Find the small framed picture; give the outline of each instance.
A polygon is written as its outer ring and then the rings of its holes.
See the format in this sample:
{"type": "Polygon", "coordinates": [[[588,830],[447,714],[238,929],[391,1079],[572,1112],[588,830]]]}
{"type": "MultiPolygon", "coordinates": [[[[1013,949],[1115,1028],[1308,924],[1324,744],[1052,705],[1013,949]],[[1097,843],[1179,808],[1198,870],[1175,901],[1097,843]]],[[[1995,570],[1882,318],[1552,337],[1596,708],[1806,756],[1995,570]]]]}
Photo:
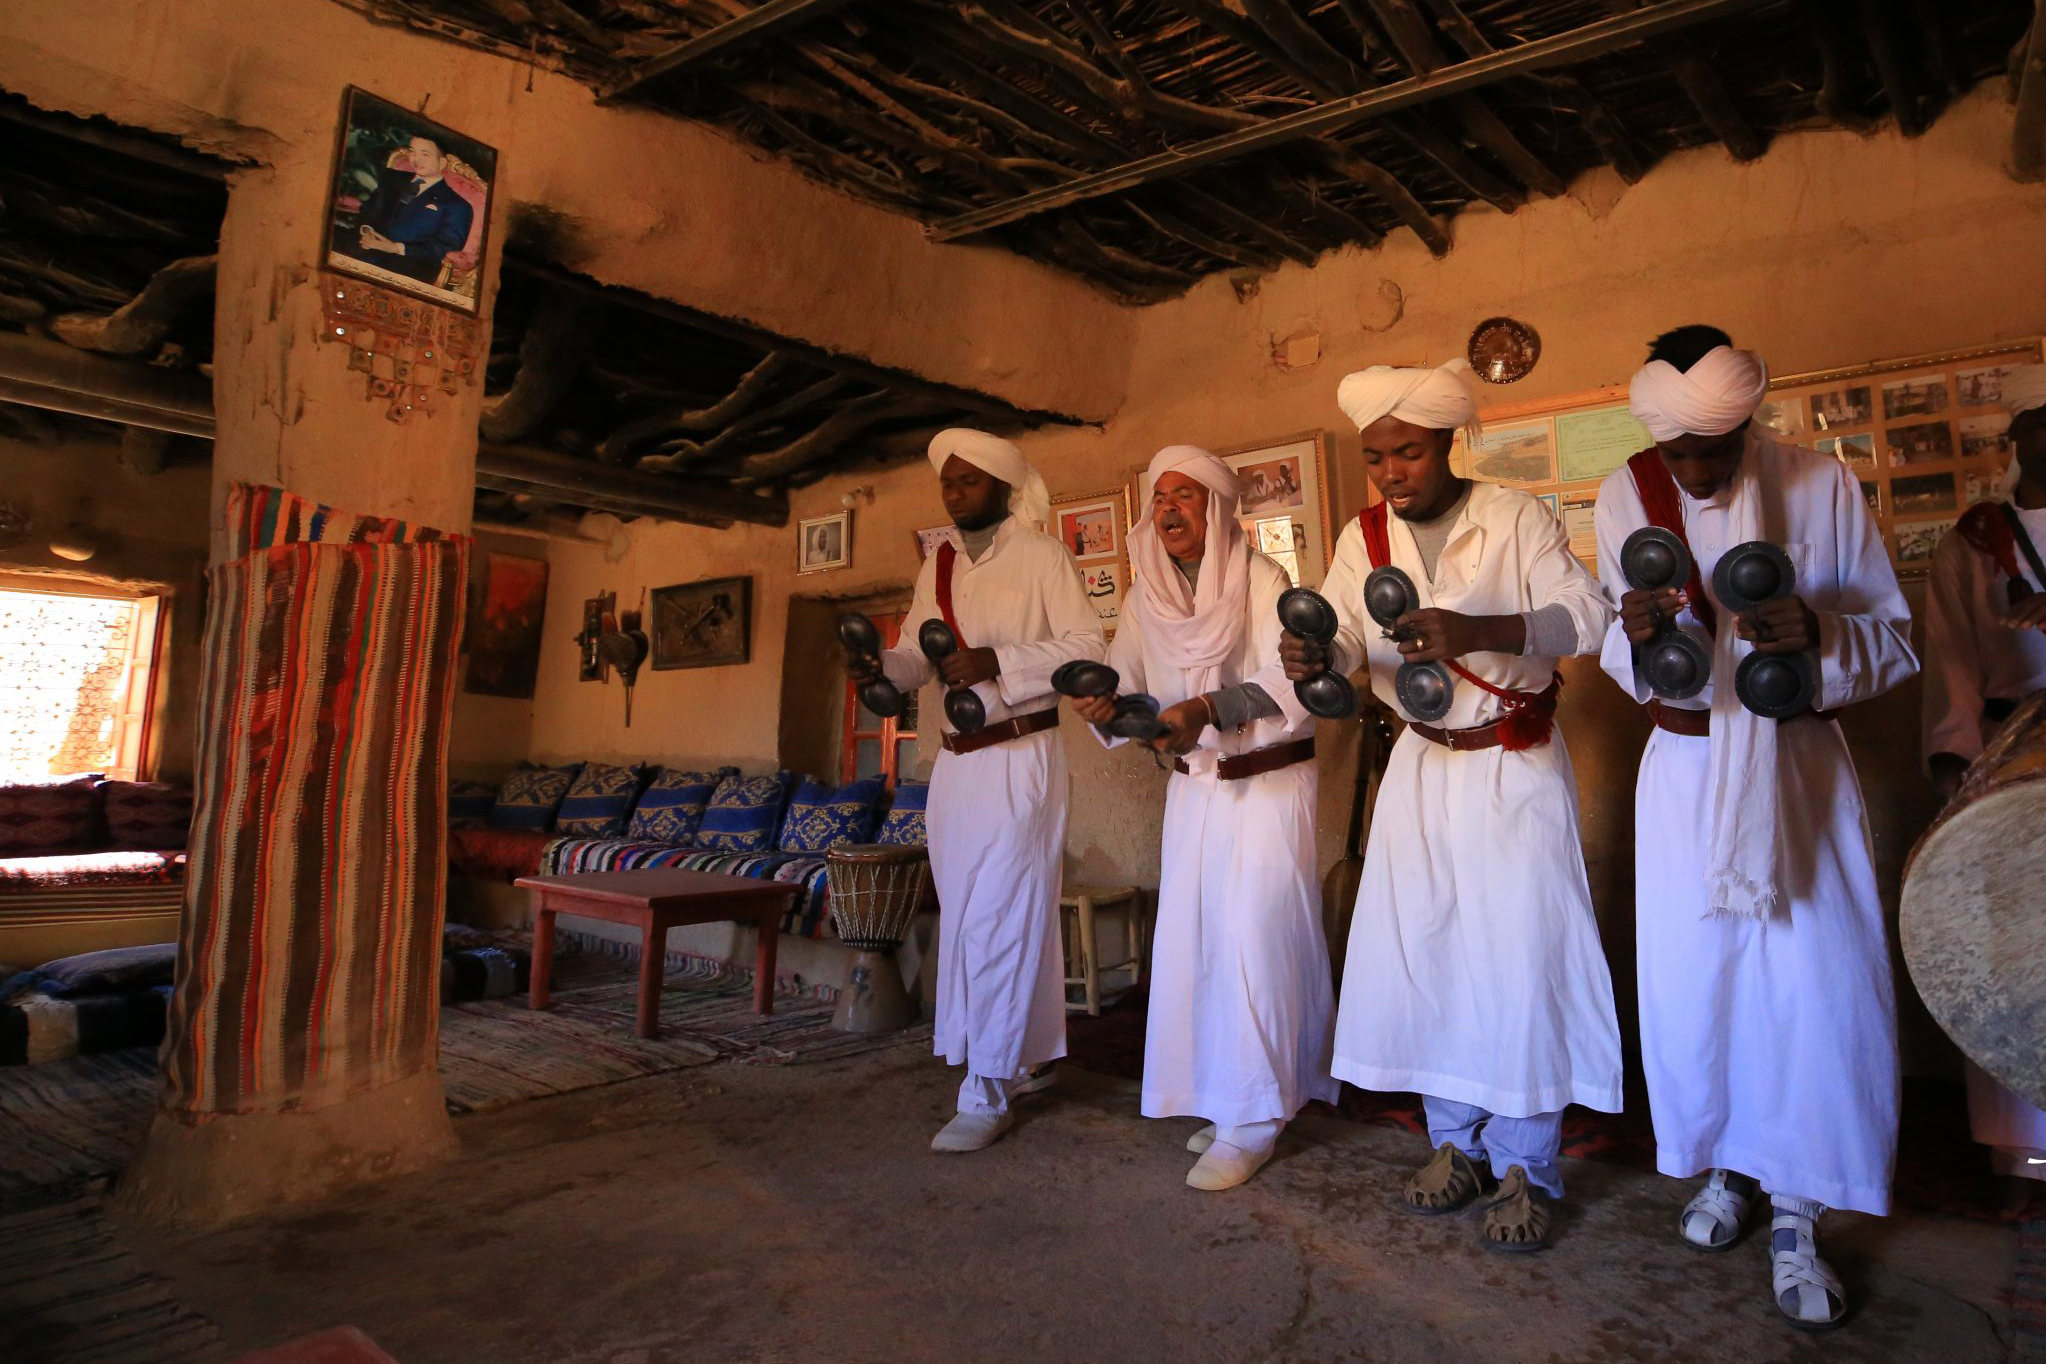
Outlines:
{"type": "Polygon", "coordinates": [[[944,525],[915,531],[919,563],[937,551],[938,546],[952,538],[955,527],[949,523],[944,525]]]}
{"type": "Polygon", "coordinates": [[[743,664],[750,659],[750,634],[751,576],[707,580],[656,589],[651,596],[651,668],[656,671],[743,664]]]}
{"type": "Polygon", "coordinates": [[[799,521],[797,573],[810,573],[846,567],[850,564],[851,510],[842,510],[825,516],[799,521]]]}
{"type": "Polygon", "coordinates": [[[1265,524],[1276,520],[1290,523],[1289,550],[1263,550],[1285,568],[1295,585],[1318,586],[1325,575],[1331,542],[1326,487],[1326,438],[1318,431],[1217,454],[1238,476],[1243,487],[1238,519],[1253,546],[1280,545],[1279,527],[1265,524]]]}
{"type": "Polygon", "coordinates": [[[1130,581],[1127,533],[1130,524],[1127,499],[1122,489],[1110,489],[1052,498],[1049,531],[1077,560],[1087,594],[1107,634],[1112,636],[1119,623],[1122,600],[1130,581]]]}
{"type": "Polygon", "coordinates": [[[498,154],[494,148],[359,88],[345,90],[323,229],[326,235],[322,258],[326,268],[392,288],[473,316],[478,312],[498,154]]]}

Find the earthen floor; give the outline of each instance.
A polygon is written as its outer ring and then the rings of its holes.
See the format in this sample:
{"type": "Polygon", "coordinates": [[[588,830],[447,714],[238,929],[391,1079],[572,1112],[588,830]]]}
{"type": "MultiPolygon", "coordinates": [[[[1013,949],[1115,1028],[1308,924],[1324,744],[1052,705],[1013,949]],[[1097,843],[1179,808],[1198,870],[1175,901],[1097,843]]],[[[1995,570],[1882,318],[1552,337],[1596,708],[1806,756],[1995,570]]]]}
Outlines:
{"type": "Polygon", "coordinates": [[[1134,1361],[1696,1361],[1700,1364],[1768,1364],[1772,1361],[1999,1361],[2011,1355],[2012,1228],[1920,1214],[1834,1218],[1831,1251],[1866,1306],[1844,1331],[1808,1338],[1780,1325],[1762,1295],[1766,1261],[1756,1242],[1716,1257],[1684,1251],[1671,1235],[1680,1184],[1611,1163],[1565,1162],[1571,1193],[1553,1250],[1530,1258],[1486,1253],[1474,1217],[1416,1218],[1393,1206],[1404,1171],[1424,1154],[1419,1139],[1396,1130],[1310,1117],[1294,1125],[1277,1159],[1247,1187],[1216,1196],[1182,1186],[1190,1121],[1139,1120],[1134,1085],[1070,1069],[996,1148],[971,1156],[933,1156],[925,1143],[949,1112],[956,1076],[913,1046],[819,1066],[717,1066],[540,1101],[458,1122],[461,1156],[435,1171],[377,1186],[336,1205],[196,1236],[124,1223],[120,1238],[223,1330],[226,1357],[335,1324],[357,1324],[404,1364],[677,1364],[681,1361],[971,1362],[1134,1361]]]}

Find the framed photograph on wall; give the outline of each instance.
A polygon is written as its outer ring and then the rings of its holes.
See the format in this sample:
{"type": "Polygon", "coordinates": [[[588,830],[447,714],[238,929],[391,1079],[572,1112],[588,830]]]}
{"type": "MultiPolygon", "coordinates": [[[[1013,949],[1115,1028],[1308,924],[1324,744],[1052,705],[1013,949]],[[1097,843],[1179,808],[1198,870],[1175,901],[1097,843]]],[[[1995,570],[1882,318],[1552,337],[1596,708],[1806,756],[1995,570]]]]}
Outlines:
{"type": "Polygon", "coordinates": [[[848,509],[820,517],[799,521],[797,573],[802,574],[846,567],[850,564],[851,513],[848,509]]]}
{"type": "Polygon", "coordinates": [[[471,609],[465,689],[471,693],[528,700],[535,695],[549,572],[547,560],[495,553],[488,553],[480,593],[471,609]]]}
{"type": "Polygon", "coordinates": [[[1291,542],[1291,554],[1263,550],[1287,569],[1296,585],[1318,586],[1325,575],[1331,549],[1326,471],[1326,438],[1321,432],[1289,436],[1273,442],[1216,452],[1243,482],[1239,516],[1245,535],[1255,547],[1291,542]],[[1289,523],[1289,534],[1281,534],[1280,519],[1289,523]]]}
{"type": "Polygon", "coordinates": [[[348,87],[344,96],[323,226],[326,238],[322,259],[328,269],[401,291],[472,316],[478,312],[498,154],[494,148],[360,88],[348,87]]]}
{"type": "Polygon", "coordinates": [[[1048,530],[1073,555],[1080,568],[1086,592],[1107,634],[1112,636],[1119,623],[1122,601],[1130,583],[1127,538],[1130,521],[1127,499],[1123,489],[1114,488],[1075,495],[1053,497],[1048,530]]]}
{"type": "Polygon", "coordinates": [[[656,589],[651,593],[650,622],[650,665],[656,671],[743,664],[750,660],[751,576],[714,579],[656,589]]]}

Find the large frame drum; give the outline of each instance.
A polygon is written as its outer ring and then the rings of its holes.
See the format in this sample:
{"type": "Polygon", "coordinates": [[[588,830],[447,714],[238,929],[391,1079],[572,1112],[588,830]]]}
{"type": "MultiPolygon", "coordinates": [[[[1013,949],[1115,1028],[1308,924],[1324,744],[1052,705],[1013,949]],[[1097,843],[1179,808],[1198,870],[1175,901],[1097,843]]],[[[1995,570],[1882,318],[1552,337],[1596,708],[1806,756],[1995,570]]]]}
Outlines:
{"type": "Polygon", "coordinates": [[[871,1035],[896,1031],[918,1020],[919,1012],[904,990],[894,953],[913,928],[917,915],[934,897],[927,848],[922,845],[841,845],[826,853],[831,916],[840,941],[858,950],[849,986],[842,992],[832,1025],[844,1031],[871,1035]]]}

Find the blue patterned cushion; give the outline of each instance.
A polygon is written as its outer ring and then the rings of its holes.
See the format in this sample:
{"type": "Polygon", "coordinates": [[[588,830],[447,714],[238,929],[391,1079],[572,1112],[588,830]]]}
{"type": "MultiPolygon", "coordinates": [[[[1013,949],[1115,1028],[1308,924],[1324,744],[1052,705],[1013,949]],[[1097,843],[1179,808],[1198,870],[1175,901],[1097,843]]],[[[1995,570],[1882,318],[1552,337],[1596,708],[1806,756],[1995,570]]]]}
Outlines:
{"type": "Polygon", "coordinates": [[[691,771],[664,767],[639,799],[631,817],[627,837],[634,841],[678,846],[692,843],[709,801],[721,781],[738,773],[735,767],[724,767],[710,771],[691,771]]]}
{"type": "Polygon", "coordinates": [[[733,852],[762,852],[772,850],[789,787],[790,775],[785,772],[769,777],[728,776],[721,781],[704,814],[694,844],[702,850],[733,852]]]}
{"type": "Polygon", "coordinates": [[[497,788],[485,783],[469,781],[456,781],[451,784],[448,811],[450,828],[471,828],[484,827],[489,823],[497,795],[497,788]]]}
{"type": "Polygon", "coordinates": [[[821,852],[839,844],[868,842],[873,834],[877,804],[886,787],[883,778],[869,778],[856,781],[835,791],[822,783],[806,778],[791,798],[782,823],[779,844],[781,851],[792,853],[821,852]]]}
{"type": "Polygon", "coordinates": [[[556,830],[565,835],[600,838],[616,837],[623,834],[647,772],[645,767],[588,763],[579,773],[561,804],[555,825],[556,830]]]}
{"type": "Polygon", "coordinates": [[[562,768],[537,767],[528,764],[508,778],[497,794],[490,821],[495,827],[545,831],[551,830],[556,811],[580,769],[580,765],[562,768]]]}
{"type": "Polygon", "coordinates": [[[921,845],[928,843],[926,825],[926,805],[929,793],[929,783],[903,782],[897,785],[892,806],[882,822],[877,841],[884,844],[921,845]]]}

